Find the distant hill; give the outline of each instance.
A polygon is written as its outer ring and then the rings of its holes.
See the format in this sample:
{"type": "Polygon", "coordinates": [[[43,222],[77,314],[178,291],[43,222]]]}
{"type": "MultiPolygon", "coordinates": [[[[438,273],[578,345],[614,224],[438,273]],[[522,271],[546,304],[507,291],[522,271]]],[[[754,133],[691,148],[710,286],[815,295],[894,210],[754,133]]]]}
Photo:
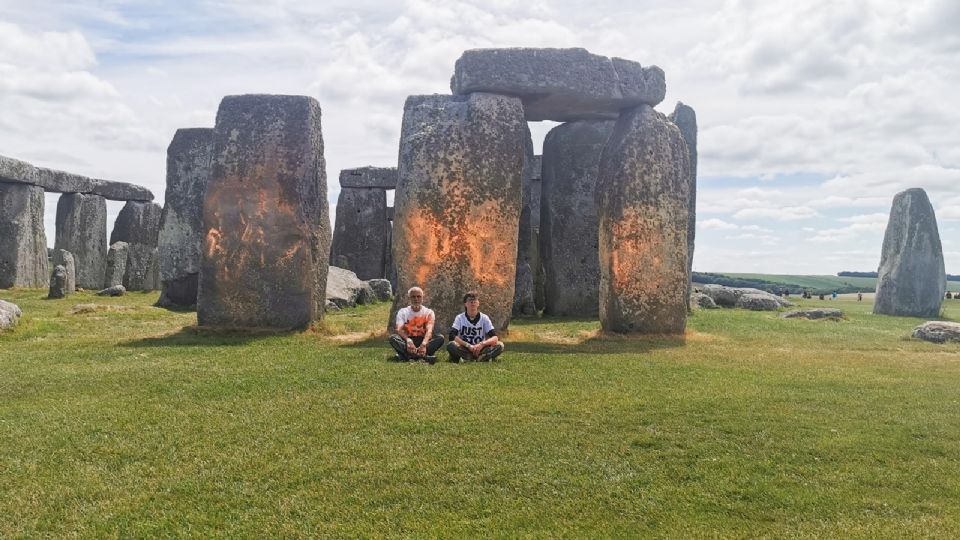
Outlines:
{"type": "MultiPolygon", "coordinates": [[[[841,277],[871,277],[875,278],[879,276],[877,272],[862,272],[844,271],[840,271],[837,275],[841,277]]],[[[946,274],[947,281],[960,281],[960,275],[956,275],[946,274]]]]}
{"type": "MultiPolygon", "coordinates": [[[[751,287],[778,293],[780,288],[784,288],[795,294],[806,288],[813,294],[828,294],[834,291],[839,293],[872,292],[876,289],[876,277],[841,276],[823,275],[786,275],[778,274],[694,272],[693,278],[695,282],[704,284],[713,283],[736,287],[751,287]]],[[[960,290],[960,281],[948,281],[947,289],[955,292],[960,290]]]]}

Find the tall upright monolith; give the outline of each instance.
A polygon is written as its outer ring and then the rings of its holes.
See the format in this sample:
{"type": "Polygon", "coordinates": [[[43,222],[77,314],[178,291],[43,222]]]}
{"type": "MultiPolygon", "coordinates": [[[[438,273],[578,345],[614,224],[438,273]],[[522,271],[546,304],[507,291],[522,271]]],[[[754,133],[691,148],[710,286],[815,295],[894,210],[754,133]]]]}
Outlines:
{"type": "Polygon", "coordinates": [[[331,260],[338,261],[342,258],[345,262],[343,268],[354,272],[362,280],[383,278],[386,262],[388,220],[386,210],[387,206],[386,191],[380,188],[364,188],[342,187],[338,197],[336,217],[331,250],[331,260]]]}
{"type": "Polygon", "coordinates": [[[542,159],[542,179],[540,209],[540,256],[544,271],[544,313],[550,315],[592,317],[597,316],[599,304],[600,264],[598,258],[598,214],[596,204],[596,194],[601,154],[614,127],[615,121],[576,121],[562,124],[552,129],[545,138],[542,159]]]}
{"type": "Polygon", "coordinates": [[[46,240],[43,217],[44,211],[44,193],[42,188],[31,185],[0,182],[0,288],[23,287],[42,287],[48,283],[48,266],[46,240]]]}
{"type": "Polygon", "coordinates": [[[532,269],[538,256],[535,241],[534,222],[532,215],[534,204],[534,197],[539,198],[539,188],[535,194],[533,190],[534,178],[539,179],[540,171],[534,169],[539,165],[539,161],[535,155],[532,137],[529,128],[525,124],[523,164],[521,179],[521,209],[518,233],[517,270],[515,280],[515,289],[513,303],[513,315],[532,315],[536,313],[534,282],[532,269]]]}
{"type": "MultiPolygon", "coordinates": [[[[689,170],[689,199],[688,222],[688,271],[692,279],[692,265],[694,254],[696,223],[696,199],[697,177],[697,123],[696,114],[693,108],[679,101],[669,118],[680,130],[687,147],[690,165],[689,170]]],[[[688,285],[687,295],[688,311],[691,308],[690,304],[692,280],[688,285]]]]}
{"type": "Polygon", "coordinates": [[[158,304],[162,306],[192,306],[196,304],[198,282],[201,264],[201,247],[203,242],[202,217],[204,196],[211,171],[213,150],[213,128],[186,128],[177,130],[167,150],[166,183],[165,199],[158,238],[159,260],[159,278],[161,282],[161,293],[158,304]]]}
{"type": "Polygon", "coordinates": [[[689,158],[683,137],[677,127],[647,104],[622,112],[600,158],[597,194],[599,230],[600,292],[599,301],[602,330],[620,333],[674,334],[684,332],[687,314],[688,255],[689,158]]]}
{"type": "Polygon", "coordinates": [[[76,286],[87,289],[100,290],[104,281],[107,249],[107,215],[105,198],[99,195],[75,193],[65,193],[59,199],[57,207],[55,248],[65,250],[73,254],[76,272],[76,286]]]}
{"type": "Polygon", "coordinates": [[[399,175],[394,207],[393,252],[398,284],[393,314],[406,302],[405,292],[415,284],[425,289],[425,303],[437,313],[437,331],[444,332],[463,309],[462,296],[467,290],[478,290],[483,308],[498,329],[505,330],[509,324],[514,290],[521,195],[521,172],[523,161],[524,114],[520,99],[496,94],[473,93],[461,96],[430,95],[409,97],[405,105],[400,142],[399,175]]]}
{"type": "Polygon", "coordinates": [[[912,188],[897,194],[894,198],[883,242],[873,313],[880,314],[919,317],[939,317],[946,286],[944,259],[934,210],[925,191],[919,188],[912,188]]]}
{"type": "Polygon", "coordinates": [[[122,283],[128,291],[154,290],[145,287],[146,279],[150,264],[150,258],[157,245],[162,209],[158,204],[151,202],[127,201],[118,215],[110,238],[111,246],[117,242],[126,242],[128,246],[128,256],[122,283]]]}
{"type": "Polygon", "coordinates": [[[313,98],[302,96],[266,95],[243,95],[225,97],[219,106],[214,134],[213,168],[204,198],[203,215],[204,240],[198,296],[198,321],[201,326],[301,328],[323,317],[330,242],[330,230],[320,105],[313,98]]]}

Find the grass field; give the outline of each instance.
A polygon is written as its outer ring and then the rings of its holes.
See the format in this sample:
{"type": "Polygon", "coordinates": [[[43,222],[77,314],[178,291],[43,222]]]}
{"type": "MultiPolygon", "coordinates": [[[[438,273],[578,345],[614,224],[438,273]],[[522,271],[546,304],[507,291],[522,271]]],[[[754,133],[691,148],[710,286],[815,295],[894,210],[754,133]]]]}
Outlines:
{"type": "MultiPolygon", "coordinates": [[[[864,292],[873,292],[876,288],[876,278],[840,276],[832,275],[791,275],[769,274],[742,273],[716,272],[717,274],[738,279],[756,279],[779,283],[790,284],[814,290],[824,290],[839,289],[849,285],[854,288],[862,288],[864,292]]],[[[960,291],[960,282],[947,281],[947,290],[954,292],[960,291]]]]}
{"type": "MultiPolygon", "coordinates": [[[[626,339],[598,335],[597,321],[540,319],[514,321],[502,361],[492,364],[391,364],[381,331],[389,308],[384,304],[331,314],[322,329],[286,335],[214,334],[195,330],[195,315],[152,308],[155,293],[104,299],[82,293],[63,300],[44,300],[42,290],[4,291],[3,296],[25,310],[20,326],[0,341],[0,537],[536,537],[960,537],[960,344],[935,345],[908,338],[918,319],[872,316],[868,302],[812,300],[807,305],[839,306],[849,314],[843,322],[782,320],[776,314],[735,310],[696,311],[684,339],[626,339]],[[71,314],[73,304],[98,303],[95,311],[71,314]]],[[[960,318],[959,302],[946,302],[946,317],[960,318]]]]}

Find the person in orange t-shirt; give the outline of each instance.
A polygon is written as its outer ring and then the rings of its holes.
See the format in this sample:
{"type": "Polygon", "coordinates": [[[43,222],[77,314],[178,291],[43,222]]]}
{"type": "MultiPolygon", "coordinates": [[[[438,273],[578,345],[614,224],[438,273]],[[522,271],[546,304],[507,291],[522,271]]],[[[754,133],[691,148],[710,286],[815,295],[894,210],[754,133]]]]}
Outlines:
{"type": "Polygon", "coordinates": [[[394,360],[402,362],[423,360],[430,364],[436,363],[435,352],[441,348],[445,339],[439,335],[434,335],[435,315],[432,310],[423,305],[424,292],[421,288],[415,286],[409,289],[408,294],[410,305],[399,310],[395,321],[396,333],[390,336],[389,343],[396,352],[394,360]]]}

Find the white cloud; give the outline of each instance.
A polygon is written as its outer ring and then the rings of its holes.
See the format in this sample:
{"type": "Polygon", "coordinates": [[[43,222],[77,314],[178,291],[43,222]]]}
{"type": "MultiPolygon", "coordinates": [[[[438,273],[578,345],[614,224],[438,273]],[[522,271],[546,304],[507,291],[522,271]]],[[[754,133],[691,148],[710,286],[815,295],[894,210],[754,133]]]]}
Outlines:
{"type": "Polygon", "coordinates": [[[816,210],[812,208],[804,206],[794,206],[790,207],[750,208],[743,209],[738,211],[733,214],[733,218],[742,220],[749,219],[772,219],[780,221],[790,221],[808,219],[819,216],[816,210]]]}
{"type": "Polygon", "coordinates": [[[722,220],[714,218],[710,218],[699,223],[700,227],[705,230],[709,230],[713,229],[718,230],[730,230],[737,229],[738,225],[726,222],[722,220]]]}

